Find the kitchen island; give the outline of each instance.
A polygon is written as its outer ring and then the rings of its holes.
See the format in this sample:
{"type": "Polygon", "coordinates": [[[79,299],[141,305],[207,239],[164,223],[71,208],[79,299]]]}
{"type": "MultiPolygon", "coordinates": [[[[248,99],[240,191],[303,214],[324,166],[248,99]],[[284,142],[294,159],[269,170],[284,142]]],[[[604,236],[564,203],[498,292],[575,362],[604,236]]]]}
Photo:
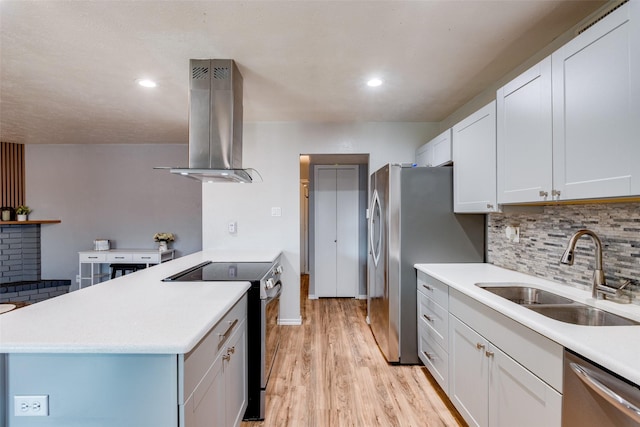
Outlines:
{"type": "MultiPolygon", "coordinates": [[[[275,251],[203,251],[8,313],[0,315],[0,353],[4,353],[0,364],[5,365],[6,378],[1,382],[4,399],[0,403],[0,418],[12,427],[34,425],[34,417],[14,416],[14,396],[48,396],[48,417],[37,417],[38,426],[180,426],[184,421],[181,407],[200,383],[216,373],[200,360],[198,349],[209,346],[218,333],[225,335],[232,327],[226,324],[228,315],[237,316],[232,335],[224,338],[246,343],[245,323],[247,282],[194,282],[166,283],[162,279],[205,261],[272,262],[281,252],[275,251]],[[196,371],[188,372],[192,364],[196,371]],[[185,362],[191,357],[194,363],[185,362]]],[[[198,399],[205,399],[206,389],[196,393],[198,399]]]]}

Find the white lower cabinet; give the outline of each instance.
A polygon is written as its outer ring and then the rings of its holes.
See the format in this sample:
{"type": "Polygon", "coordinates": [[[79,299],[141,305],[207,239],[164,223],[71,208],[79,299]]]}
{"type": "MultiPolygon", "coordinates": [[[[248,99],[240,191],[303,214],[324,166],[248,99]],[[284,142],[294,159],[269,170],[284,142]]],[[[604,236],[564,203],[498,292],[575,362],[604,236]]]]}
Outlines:
{"type": "Polygon", "coordinates": [[[417,271],[418,352],[421,360],[468,424],[472,426],[509,427],[543,426],[548,427],[561,425],[563,349],[560,345],[423,272],[417,271]]]}
{"type": "Polygon", "coordinates": [[[185,356],[181,364],[183,375],[181,399],[184,403],[180,405],[180,427],[218,427],[239,426],[247,406],[247,356],[246,295],[214,328],[198,345],[192,352],[185,356]]]}
{"type": "Polygon", "coordinates": [[[561,422],[561,411],[562,395],[533,374],[475,331],[454,316],[450,315],[451,334],[450,339],[450,398],[467,423],[473,426],[559,426],[561,422]]]}
{"type": "Polygon", "coordinates": [[[449,336],[448,301],[448,286],[418,271],[417,299],[418,303],[418,356],[446,394],[449,388],[448,347],[449,336]]]}

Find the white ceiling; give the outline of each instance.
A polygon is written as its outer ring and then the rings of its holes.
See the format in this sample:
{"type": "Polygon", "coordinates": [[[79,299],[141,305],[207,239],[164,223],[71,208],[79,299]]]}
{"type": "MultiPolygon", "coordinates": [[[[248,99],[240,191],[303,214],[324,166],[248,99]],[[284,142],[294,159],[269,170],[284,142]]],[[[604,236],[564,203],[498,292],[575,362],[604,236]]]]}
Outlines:
{"type": "Polygon", "coordinates": [[[7,142],[32,143],[172,143],[188,141],[188,62],[190,58],[230,58],[236,61],[244,78],[244,121],[440,121],[604,3],[600,1],[510,0],[424,1],[58,1],[0,0],[0,140],[7,142]],[[142,77],[157,79],[159,86],[152,90],[137,87],[135,80],[142,77]],[[371,75],[380,75],[386,84],[373,90],[363,83],[371,75]]]}

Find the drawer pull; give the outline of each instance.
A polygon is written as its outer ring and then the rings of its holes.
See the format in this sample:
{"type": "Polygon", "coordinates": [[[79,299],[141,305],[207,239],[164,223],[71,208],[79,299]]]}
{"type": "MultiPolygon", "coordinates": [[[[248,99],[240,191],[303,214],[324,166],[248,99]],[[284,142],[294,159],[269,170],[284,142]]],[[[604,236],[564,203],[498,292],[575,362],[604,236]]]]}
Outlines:
{"type": "Polygon", "coordinates": [[[225,332],[221,334],[219,332],[219,340],[218,349],[225,342],[228,337],[228,336],[238,322],[238,319],[236,319],[232,322],[228,322],[230,323],[230,325],[225,332]]]}
{"type": "Polygon", "coordinates": [[[423,314],[423,316],[427,321],[432,322],[434,321],[431,317],[425,314],[423,314]]]}
{"type": "Polygon", "coordinates": [[[87,258],[92,259],[98,259],[98,257],[96,256],[90,256],[87,258]]]}
{"type": "Polygon", "coordinates": [[[141,256],[141,259],[151,259],[151,257],[149,256],[141,256]]]}
{"type": "Polygon", "coordinates": [[[433,288],[425,284],[421,285],[426,289],[430,291],[433,291],[433,288]]]}
{"type": "Polygon", "coordinates": [[[484,349],[485,347],[486,346],[480,343],[476,343],[476,348],[480,350],[484,349]]]}
{"type": "Polygon", "coordinates": [[[433,361],[435,358],[436,357],[432,354],[425,351],[423,351],[423,353],[428,360],[433,361]]]}

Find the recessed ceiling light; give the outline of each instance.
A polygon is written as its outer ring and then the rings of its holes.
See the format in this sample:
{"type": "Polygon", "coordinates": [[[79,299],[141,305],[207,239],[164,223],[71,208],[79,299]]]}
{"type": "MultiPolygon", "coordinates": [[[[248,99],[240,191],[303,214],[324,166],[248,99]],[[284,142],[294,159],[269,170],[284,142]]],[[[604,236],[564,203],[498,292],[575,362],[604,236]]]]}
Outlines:
{"type": "Polygon", "coordinates": [[[367,81],[367,85],[370,87],[377,87],[381,85],[382,85],[383,81],[381,79],[377,78],[373,78],[367,81]]]}
{"type": "Polygon", "coordinates": [[[147,79],[138,79],[137,82],[139,85],[148,88],[153,88],[157,87],[157,83],[154,81],[147,79]]]}

